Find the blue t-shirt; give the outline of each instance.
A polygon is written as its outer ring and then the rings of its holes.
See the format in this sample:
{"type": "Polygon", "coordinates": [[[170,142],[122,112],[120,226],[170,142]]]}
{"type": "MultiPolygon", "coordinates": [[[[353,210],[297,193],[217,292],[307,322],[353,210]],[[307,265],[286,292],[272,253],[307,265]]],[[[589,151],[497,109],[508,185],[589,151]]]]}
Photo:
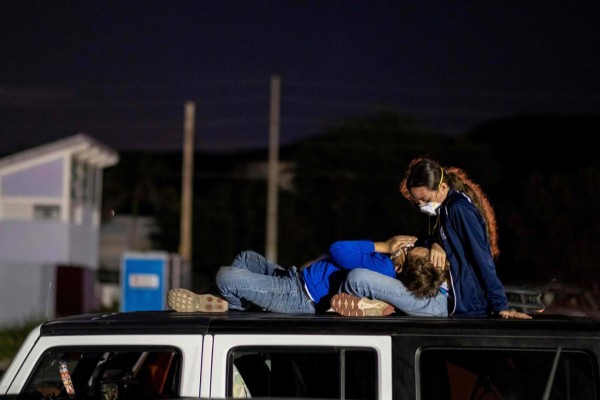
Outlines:
{"type": "Polygon", "coordinates": [[[328,303],[331,297],[336,294],[348,270],[359,268],[365,268],[392,277],[396,276],[393,264],[388,255],[383,254],[375,251],[375,244],[371,241],[362,241],[339,241],[332,244],[329,249],[329,255],[313,263],[303,270],[303,278],[309,294],[318,306],[329,308],[328,303]]]}

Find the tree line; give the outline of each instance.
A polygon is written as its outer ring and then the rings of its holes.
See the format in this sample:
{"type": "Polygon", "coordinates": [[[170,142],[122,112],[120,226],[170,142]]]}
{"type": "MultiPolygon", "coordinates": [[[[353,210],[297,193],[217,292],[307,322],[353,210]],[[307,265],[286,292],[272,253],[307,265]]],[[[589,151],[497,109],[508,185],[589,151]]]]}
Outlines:
{"type": "MultiPolygon", "coordinates": [[[[497,261],[498,274],[505,284],[540,284],[555,279],[562,282],[587,285],[595,284],[598,269],[600,229],[598,190],[600,186],[600,158],[588,141],[600,128],[600,118],[526,116],[490,122],[464,134],[448,135],[428,131],[408,116],[384,111],[379,114],[355,119],[280,149],[280,160],[291,166],[291,184],[281,188],[279,197],[278,262],[283,265],[300,265],[323,254],[331,242],[342,239],[364,239],[383,240],[395,234],[418,234],[428,219],[400,195],[398,189],[408,163],[415,157],[430,156],[444,165],[462,167],[487,193],[496,212],[501,253],[497,261]]],[[[219,266],[229,264],[240,251],[250,249],[265,253],[266,178],[251,179],[244,172],[249,164],[267,160],[266,149],[232,154],[196,154],[194,178],[193,264],[194,290],[201,290],[208,285],[219,266]]],[[[122,153],[120,164],[105,170],[103,207],[123,214],[155,216],[158,230],[152,239],[156,249],[177,252],[179,241],[181,170],[182,155],[178,153],[122,153]]]]}

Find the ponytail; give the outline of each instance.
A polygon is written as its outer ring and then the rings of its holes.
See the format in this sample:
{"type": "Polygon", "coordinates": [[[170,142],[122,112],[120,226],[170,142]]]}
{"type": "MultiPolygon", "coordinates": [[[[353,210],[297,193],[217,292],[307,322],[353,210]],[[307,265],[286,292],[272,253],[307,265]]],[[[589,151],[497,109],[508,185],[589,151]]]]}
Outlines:
{"type": "Polygon", "coordinates": [[[472,200],[484,219],[486,227],[487,235],[489,239],[491,253],[493,258],[497,258],[499,254],[497,227],[496,219],[494,210],[488,198],[479,185],[472,181],[462,169],[455,167],[445,167],[447,182],[450,187],[458,191],[463,192],[472,200]]]}

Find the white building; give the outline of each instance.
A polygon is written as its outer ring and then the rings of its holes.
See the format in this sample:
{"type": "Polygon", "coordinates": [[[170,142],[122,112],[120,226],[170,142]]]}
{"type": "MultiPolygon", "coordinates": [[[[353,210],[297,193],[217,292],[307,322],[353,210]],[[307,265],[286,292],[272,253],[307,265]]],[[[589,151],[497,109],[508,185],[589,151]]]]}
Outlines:
{"type": "Polygon", "coordinates": [[[85,134],[78,134],[64,139],[5,157],[0,160],[0,299],[1,303],[0,326],[26,322],[46,317],[51,318],[57,315],[90,311],[99,304],[95,278],[99,263],[99,246],[102,182],[103,169],[118,163],[118,154],[85,134]]]}

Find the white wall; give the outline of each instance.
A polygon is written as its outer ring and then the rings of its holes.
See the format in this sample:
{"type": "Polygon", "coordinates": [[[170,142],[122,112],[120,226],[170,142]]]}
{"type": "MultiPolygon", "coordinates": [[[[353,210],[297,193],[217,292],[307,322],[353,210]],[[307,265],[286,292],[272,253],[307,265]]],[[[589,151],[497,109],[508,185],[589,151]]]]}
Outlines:
{"type": "Polygon", "coordinates": [[[58,263],[71,263],[68,249],[69,243],[69,225],[64,223],[60,223],[53,221],[25,221],[3,220],[0,225],[0,262],[47,263],[57,264],[58,263]]]}
{"type": "Polygon", "coordinates": [[[0,328],[15,328],[31,322],[38,322],[54,318],[55,314],[56,284],[56,268],[54,264],[15,262],[0,261],[0,282],[2,282],[2,290],[0,290],[0,328]]]}

